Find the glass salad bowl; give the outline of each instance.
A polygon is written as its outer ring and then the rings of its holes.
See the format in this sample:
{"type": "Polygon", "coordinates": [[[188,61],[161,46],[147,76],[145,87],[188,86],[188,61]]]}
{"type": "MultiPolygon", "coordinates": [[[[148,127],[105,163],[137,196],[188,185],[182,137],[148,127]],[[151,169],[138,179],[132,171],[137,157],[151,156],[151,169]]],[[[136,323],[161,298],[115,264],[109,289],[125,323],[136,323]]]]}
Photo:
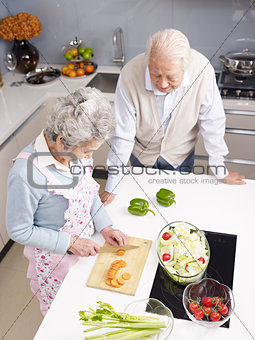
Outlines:
{"type": "Polygon", "coordinates": [[[234,309],[235,303],[233,294],[230,288],[223,284],[222,284],[215,280],[210,278],[206,278],[196,283],[189,284],[185,289],[183,295],[183,305],[186,312],[190,320],[202,326],[209,327],[218,327],[222,325],[228,321],[234,309]],[[198,312],[197,316],[203,318],[199,319],[195,317],[194,305],[192,306],[189,304],[195,301],[199,301],[198,304],[200,308],[203,312],[201,316],[201,311],[198,312]],[[205,303],[209,307],[209,309],[205,309],[204,304],[205,303]],[[213,311],[210,311],[210,306],[212,303],[211,310],[213,311]],[[211,314],[214,314],[212,318],[211,319],[211,314]],[[206,298],[206,300],[202,299],[206,298]]]}
{"type": "Polygon", "coordinates": [[[180,285],[184,285],[201,280],[208,266],[210,258],[210,247],[203,231],[199,230],[197,227],[190,223],[182,221],[175,221],[165,226],[160,232],[157,239],[157,253],[159,262],[164,271],[165,271],[171,280],[180,285]]]}
{"type": "MultiPolygon", "coordinates": [[[[124,311],[126,313],[137,316],[143,316],[141,315],[148,316],[154,318],[160,322],[164,322],[166,326],[165,328],[161,328],[162,332],[158,334],[152,335],[148,338],[155,340],[164,340],[168,339],[172,331],[173,327],[174,320],[173,315],[170,309],[166,307],[163,303],[156,299],[152,298],[147,298],[135,301],[134,301],[127,305],[124,311]]],[[[145,338],[138,338],[140,339],[146,339],[145,338]]]]}

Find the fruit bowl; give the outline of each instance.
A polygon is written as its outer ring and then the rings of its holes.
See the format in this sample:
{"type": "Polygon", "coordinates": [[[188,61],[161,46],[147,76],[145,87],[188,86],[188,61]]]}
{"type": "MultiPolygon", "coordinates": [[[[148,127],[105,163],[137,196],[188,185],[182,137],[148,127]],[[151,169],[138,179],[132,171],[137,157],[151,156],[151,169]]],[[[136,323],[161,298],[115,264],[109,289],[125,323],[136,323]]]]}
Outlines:
{"type": "Polygon", "coordinates": [[[204,233],[192,224],[184,221],[175,221],[165,226],[160,232],[157,239],[157,253],[159,262],[161,266],[171,280],[180,285],[186,285],[193,282],[201,280],[207,268],[210,258],[210,247],[204,233]]]}
{"type": "Polygon", "coordinates": [[[157,335],[153,335],[155,336],[150,339],[159,340],[168,340],[173,328],[174,319],[171,310],[158,300],[153,298],[146,298],[148,299],[143,299],[132,302],[126,306],[124,312],[133,315],[139,316],[143,315],[147,316],[156,317],[161,321],[165,322],[167,328],[162,328],[163,332],[157,335]]]}
{"type": "MultiPolygon", "coordinates": [[[[189,284],[185,289],[183,295],[183,305],[187,315],[188,315],[189,319],[198,324],[205,327],[217,327],[221,326],[229,320],[233,311],[235,306],[233,293],[230,288],[223,284],[222,284],[215,280],[210,278],[206,278],[196,283],[189,284]],[[206,314],[200,319],[195,318],[195,310],[193,313],[190,307],[194,308],[189,304],[194,301],[195,301],[199,298],[201,303],[199,303],[201,310],[206,309],[202,305],[203,301],[207,302],[208,306],[210,305],[210,301],[207,297],[212,298],[211,300],[213,304],[212,307],[215,312],[219,312],[220,316],[219,321],[212,321],[210,313],[207,318],[206,314]],[[218,298],[222,298],[220,305],[213,306],[217,303],[216,297],[218,298]],[[208,300],[201,300],[205,298],[208,300]],[[227,309],[223,306],[225,305],[227,309]]],[[[218,319],[213,312],[214,316],[214,319],[218,319]]],[[[200,317],[203,315],[199,316],[200,311],[197,316],[200,317]]],[[[208,312],[210,310],[204,310],[208,312]]]]}
{"type": "Polygon", "coordinates": [[[78,79],[86,77],[88,75],[95,73],[97,69],[97,65],[95,62],[89,61],[79,61],[79,59],[74,59],[73,62],[71,62],[63,67],[62,68],[62,76],[73,79],[78,79]],[[71,71],[75,71],[73,72],[71,74],[71,71]],[[69,74],[68,72],[69,70],[69,74]]]}

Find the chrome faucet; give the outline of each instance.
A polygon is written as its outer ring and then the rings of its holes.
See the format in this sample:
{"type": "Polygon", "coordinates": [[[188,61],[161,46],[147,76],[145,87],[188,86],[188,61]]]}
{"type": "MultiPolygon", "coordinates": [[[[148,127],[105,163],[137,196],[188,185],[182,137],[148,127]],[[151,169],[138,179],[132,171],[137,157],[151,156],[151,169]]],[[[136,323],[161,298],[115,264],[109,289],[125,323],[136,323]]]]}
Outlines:
{"type": "Polygon", "coordinates": [[[122,68],[124,66],[125,58],[124,45],[123,32],[121,28],[122,27],[117,27],[119,28],[116,28],[113,34],[113,39],[114,51],[114,55],[113,62],[116,63],[120,63],[122,68]],[[116,57],[115,53],[117,50],[117,36],[119,32],[119,36],[120,46],[121,56],[120,58],[116,57]]]}

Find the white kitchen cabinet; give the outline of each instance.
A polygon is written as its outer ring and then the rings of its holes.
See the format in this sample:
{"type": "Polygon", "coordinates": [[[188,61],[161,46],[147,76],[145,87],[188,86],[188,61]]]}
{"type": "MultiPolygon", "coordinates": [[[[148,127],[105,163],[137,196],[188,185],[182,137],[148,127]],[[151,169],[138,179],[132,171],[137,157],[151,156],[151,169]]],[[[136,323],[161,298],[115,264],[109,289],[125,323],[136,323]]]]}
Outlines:
{"type": "Polygon", "coordinates": [[[46,102],[39,107],[19,129],[15,134],[18,146],[20,151],[26,146],[29,144],[38,136],[45,126],[47,118],[49,111],[54,104],[56,100],[56,98],[49,98],[46,102]]]}
{"type": "MultiPolygon", "coordinates": [[[[1,194],[0,207],[0,229],[1,239],[4,245],[8,242],[9,238],[6,228],[5,218],[7,191],[7,183],[9,171],[12,165],[12,159],[17,155],[19,151],[17,143],[15,137],[11,136],[9,142],[7,142],[2,146],[0,148],[0,162],[1,166],[0,175],[0,190],[1,194]]],[[[0,247],[3,247],[2,243],[0,241],[0,247]]]]}
{"type": "MultiPolygon", "coordinates": [[[[229,150],[225,163],[228,170],[237,172],[249,179],[255,179],[255,154],[254,150],[255,142],[255,115],[251,112],[248,114],[234,114],[226,113],[226,127],[225,140],[229,150]]],[[[199,136],[195,151],[195,155],[203,158],[196,158],[194,165],[195,166],[194,173],[198,174],[202,172],[202,167],[204,165],[205,173],[212,174],[208,169],[208,155],[205,149],[202,137],[200,133],[199,136]]]]}
{"type": "Polygon", "coordinates": [[[55,98],[50,98],[33,113],[10,137],[5,143],[3,147],[0,147],[0,162],[1,166],[0,175],[0,188],[1,192],[0,211],[0,252],[4,245],[8,242],[9,238],[6,230],[5,215],[6,208],[7,190],[7,186],[8,174],[12,163],[12,159],[16,157],[21,150],[40,134],[41,130],[44,128],[46,121],[48,112],[56,100],[55,98]]]}

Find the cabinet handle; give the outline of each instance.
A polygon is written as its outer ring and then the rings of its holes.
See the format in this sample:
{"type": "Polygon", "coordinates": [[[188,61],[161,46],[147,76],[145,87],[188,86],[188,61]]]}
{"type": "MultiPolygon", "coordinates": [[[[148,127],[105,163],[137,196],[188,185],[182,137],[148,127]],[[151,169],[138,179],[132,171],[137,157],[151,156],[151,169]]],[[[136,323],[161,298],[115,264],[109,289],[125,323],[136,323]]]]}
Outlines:
{"type": "Polygon", "coordinates": [[[235,110],[225,109],[225,113],[228,114],[238,115],[242,115],[255,116],[255,112],[253,111],[236,110],[235,110]]]}
{"type": "Polygon", "coordinates": [[[226,133],[235,134],[250,135],[255,135],[255,130],[243,129],[242,129],[226,128],[225,131],[226,133]]]}
{"type": "MultiPolygon", "coordinates": [[[[241,164],[247,165],[251,165],[255,166],[255,161],[249,160],[240,159],[230,158],[224,158],[224,160],[225,162],[241,164]]],[[[208,156],[200,155],[195,155],[195,159],[209,160],[208,159],[209,157],[208,156]]]]}

